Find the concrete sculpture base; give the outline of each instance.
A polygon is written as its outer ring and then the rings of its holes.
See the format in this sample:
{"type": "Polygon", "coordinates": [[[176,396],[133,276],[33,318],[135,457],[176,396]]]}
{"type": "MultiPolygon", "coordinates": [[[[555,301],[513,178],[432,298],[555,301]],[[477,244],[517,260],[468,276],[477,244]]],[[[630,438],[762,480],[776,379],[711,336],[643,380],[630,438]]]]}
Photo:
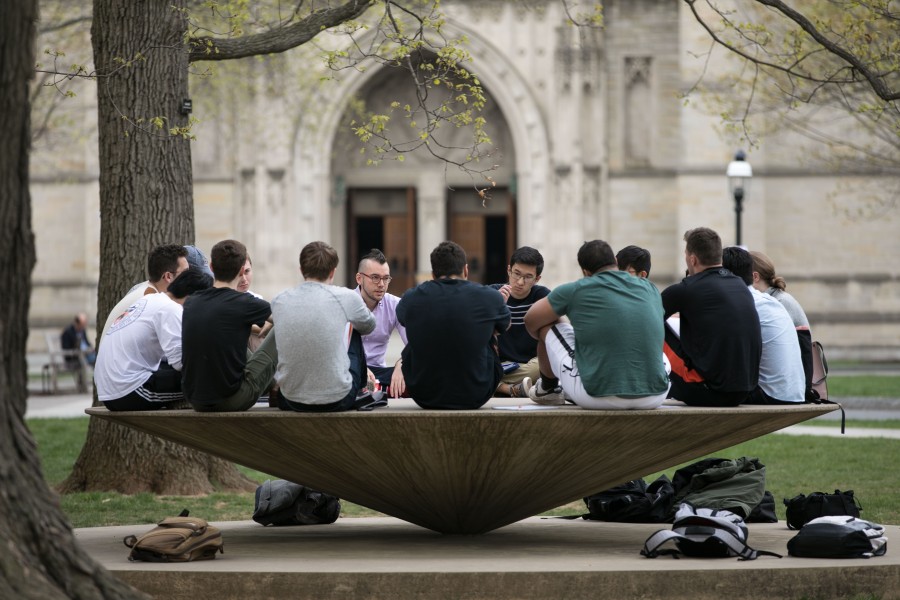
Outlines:
{"type": "Polygon", "coordinates": [[[88,408],[86,412],[229,460],[287,480],[298,482],[435,531],[450,534],[482,534],[635,478],[644,476],[838,409],[836,405],[750,406],[735,408],[690,408],[675,402],[650,411],[591,411],[569,406],[543,410],[531,405],[518,407],[516,400],[496,399],[478,411],[425,411],[408,400],[392,401],[390,407],[368,412],[325,414],[288,413],[262,406],[240,413],[201,413],[190,411],[109,412],[104,408],[88,408]]]}

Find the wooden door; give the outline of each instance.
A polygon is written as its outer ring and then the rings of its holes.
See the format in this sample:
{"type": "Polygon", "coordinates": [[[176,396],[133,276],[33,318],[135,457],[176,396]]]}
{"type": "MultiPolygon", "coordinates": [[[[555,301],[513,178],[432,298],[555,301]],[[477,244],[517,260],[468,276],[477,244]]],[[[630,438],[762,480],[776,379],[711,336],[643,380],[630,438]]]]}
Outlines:
{"type": "Polygon", "coordinates": [[[450,239],[463,247],[466,253],[469,269],[469,280],[480,283],[485,283],[484,278],[485,252],[485,220],[482,215],[460,214],[452,214],[450,221],[450,239]]]}

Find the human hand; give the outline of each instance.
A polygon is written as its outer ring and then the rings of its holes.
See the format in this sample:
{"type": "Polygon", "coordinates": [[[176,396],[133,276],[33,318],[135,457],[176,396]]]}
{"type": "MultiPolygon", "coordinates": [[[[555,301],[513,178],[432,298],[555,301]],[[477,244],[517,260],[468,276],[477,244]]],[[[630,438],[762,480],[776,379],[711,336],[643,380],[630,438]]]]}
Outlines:
{"type": "Polygon", "coordinates": [[[401,367],[402,361],[398,361],[395,365],[390,384],[390,396],[393,398],[400,398],[406,391],[404,378],[401,367]]]}
{"type": "Polygon", "coordinates": [[[503,297],[505,302],[508,301],[511,294],[511,286],[508,284],[504,284],[498,290],[503,297]]]}

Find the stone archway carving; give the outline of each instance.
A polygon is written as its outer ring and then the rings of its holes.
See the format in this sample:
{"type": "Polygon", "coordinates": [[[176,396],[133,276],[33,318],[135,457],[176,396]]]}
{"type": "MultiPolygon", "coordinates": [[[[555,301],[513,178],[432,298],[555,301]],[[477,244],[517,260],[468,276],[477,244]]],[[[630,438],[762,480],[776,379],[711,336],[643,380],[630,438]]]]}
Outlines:
{"type": "MultiPolygon", "coordinates": [[[[474,31],[449,19],[444,29],[451,36],[466,36],[478,75],[507,120],[516,158],[517,188],[517,230],[520,243],[534,243],[545,236],[541,219],[534,218],[547,210],[551,174],[550,170],[549,137],[545,120],[527,82],[504,53],[474,31]]],[[[340,98],[338,102],[328,102],[325,113],[302,120],[295,137],[293,167],[300,238],[307,240],[321,238],[324,232],[330,232],[332,238],[343,238],[342,223],[336,223],[338,211],[332,211],[332,204],[341,202],[340,192],[332,181],[331,156],[340,118],[346,108],[348,100],[378,74],[381,68],[371,68],[362,72],[353,71],[339,81],[336,87],[329,90],[329,98],[340,98]]],[[[341,243],[343,239],[333,239],[333,243],[341,243]]]]}

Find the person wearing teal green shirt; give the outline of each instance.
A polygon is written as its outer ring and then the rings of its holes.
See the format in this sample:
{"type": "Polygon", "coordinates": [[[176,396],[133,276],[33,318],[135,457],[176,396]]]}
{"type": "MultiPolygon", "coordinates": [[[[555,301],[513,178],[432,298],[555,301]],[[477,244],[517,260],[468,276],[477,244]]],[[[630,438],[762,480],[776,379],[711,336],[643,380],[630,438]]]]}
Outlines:
{"type": "Polygon", "coordinates": [[[581,407],[595,409],[650,409],[658,407],[668,395],[669,383],[663,350],[664,327],[662,303],[658,289],[647,280],[618,270],[616,259],[609,244],[601,240],[593,240],[582,245],[577,255],[584,278],[553,289],[549,296],[535,303],[525,316],[525,324],[530,334],[539,340],[538,353],[541,377],[528,394],[538,404],[562,404],[568,399],[581,407]],[[562,316],[568,317],[569,323],[560,322],[562,316]]]}

